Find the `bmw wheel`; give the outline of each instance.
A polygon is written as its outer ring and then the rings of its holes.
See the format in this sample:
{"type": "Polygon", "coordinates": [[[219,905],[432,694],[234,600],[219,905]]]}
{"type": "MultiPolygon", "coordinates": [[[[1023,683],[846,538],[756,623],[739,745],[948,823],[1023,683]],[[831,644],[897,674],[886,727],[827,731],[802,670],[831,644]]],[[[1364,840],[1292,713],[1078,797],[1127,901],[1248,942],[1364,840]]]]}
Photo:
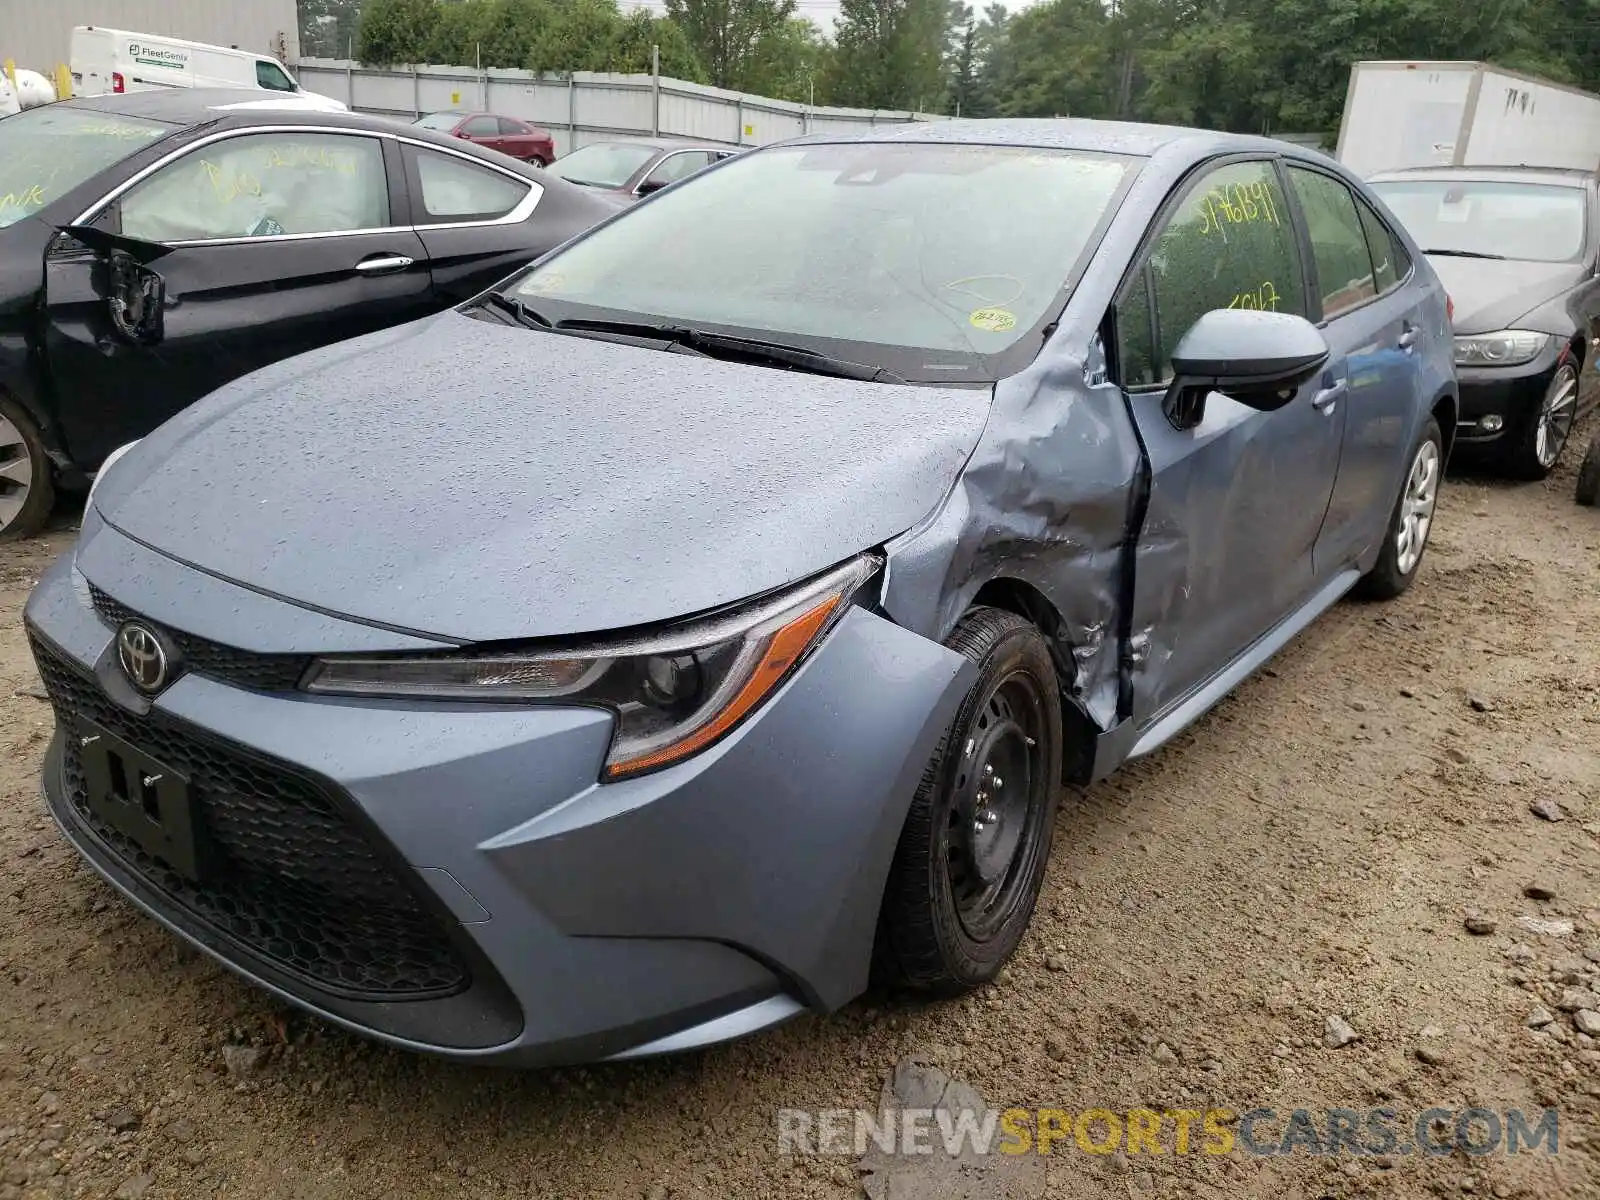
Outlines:
{"type": "Polygon", "coordinates": [[[1508,448],[1505,463],[1507,473],[1519,479],[1540,480],[1546,477],[1556,465],[1571,433],[1578,411],[1579,381],[1579,363],[1568,353],[1559,363],[1541,399],[1540,405],[1508,448]]]}
{"type": "Polygon", "coordinates": [[[1437,421],[1429,417],[1413,450],[1377,563],[1358,585],[1359,593],[1370,598],[1387,599],[1398,596],[1410,587],[1420,566],[1431,530],[1443,473],[1443,440],[1437,421]]]}
{"type": "Polygon", "coordinates": [[[926,770],[903,829],[885,895],[880,930],[880,964],[901,982],[940,994],[960,994],[994,978],[1014,952],[1031,919],[1047,863],[1055,817],[1062,734],[1059,686],[1050,654],[1041,633],[1026,619],[1002,610],[977,607],[962,619],[947,644],[979,666],[978,676],[926,770]]]}
{"type": "Polygon", "coordinates": [[[50,463],[37,427],[25,411],[10,401],[0,397],[0,541],[24,538],[38,531],[47,519],[54,503],[54,489],[50,463]]]}

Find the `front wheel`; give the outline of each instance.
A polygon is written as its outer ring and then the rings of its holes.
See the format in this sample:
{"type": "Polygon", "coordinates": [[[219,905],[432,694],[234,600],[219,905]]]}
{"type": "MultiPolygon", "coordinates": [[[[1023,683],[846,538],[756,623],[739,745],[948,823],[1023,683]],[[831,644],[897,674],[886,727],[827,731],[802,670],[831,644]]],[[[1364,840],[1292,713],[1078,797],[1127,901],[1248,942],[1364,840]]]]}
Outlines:
{"type": "Polygon", "coordinates": [[[1422,560],[1433,521],[1443,469],[1443,439],[1437,420],[1429,417],[1412,452],[1408,469],[1385,536],[1382,550],[1375,566],[1358,584],[1358,593],[1374,600],[1397,597],[1411,586],[1422,560]]]}
{"type": "Polygon", "coordinates": [[[25,411],[8,400],[0,398],[0,541],[21,539],[36,533],[49,517],[54,501],[54,488],[50,462],[37,426],[25,411]]]}
{"type": "Polygon", "coordinates": [[[1503,460],[1504,472],[1515,478],[1533,481],[1545,479],[1556,465],[1574,426],[1578,406],[1579,374],[1578,363],[1568,354],[1559,363],[1540,401],[1540,405],[1506,449],[1503,460]]]}
{"type": "Polygon", "coordinates": [[[880,927],[880,962],[899,982],[942,995],[961,994],[994,978],[1014,952],[1030,922],[1047,863],[1055,817],[1062,731],[1059,685],[1048,648],[1039,631],[1026,619],[1001,609],[975,608],[962,619],[946,644],[978,665],[978,676],[927,767],[902,831],[885,894],[880,927]]]}

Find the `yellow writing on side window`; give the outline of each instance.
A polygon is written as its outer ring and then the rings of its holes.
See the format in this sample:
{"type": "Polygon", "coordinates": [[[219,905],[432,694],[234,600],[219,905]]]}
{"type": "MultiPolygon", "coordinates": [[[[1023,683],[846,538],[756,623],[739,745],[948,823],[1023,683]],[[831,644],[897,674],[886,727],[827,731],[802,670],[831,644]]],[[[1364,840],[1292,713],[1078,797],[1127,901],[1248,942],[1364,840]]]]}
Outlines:
{"type": "Polygon", "coordinates": [[[0,195],[0,215],[4,215],[9,210],[17,210],[25,213],[42,207],[45,203],[42,184],[36,184],[20,193],[16,192],[0,195]]]}
{"type": "Polygon", "coordinates": [[[201,159],[200,164],[206,175],[217,198],[223,203],[231,203],[241,195],[260,196],[263,189],[258,179],[242,170],[230,174],[208,160],[201,159]]]}
{"type": "Polygon", "coordinates": [[[1202,219],[1200,232],[1205,235],[1218,234],[1226,241],[1228,227],[1261,222],[1265,222],[1278,227],[1281,223],[1271,188],[1264,179],[1250,184],[1237,184],[1230,187],[1215,187],[1202,198],[1200,215],[1202,219]]]}
{"type": "Polygon", "coordinates": [[[351,177],[357,173],[358,165],[353,154],[333,150],[327,147],[317,147],[297,143],[281,146],[267,147],[265,165],[267,169],[295,169],[332,170],[351,177]]]}
{"type": "Polygon", "coordinates": [[[1263,282],[1255,288],[1238,293],[1230,301],[1227,307],[1231,309],[1244,309],[1276,312],[1279,299],[1279,295],[1274,283],[1269,280],[1263,282]]]}

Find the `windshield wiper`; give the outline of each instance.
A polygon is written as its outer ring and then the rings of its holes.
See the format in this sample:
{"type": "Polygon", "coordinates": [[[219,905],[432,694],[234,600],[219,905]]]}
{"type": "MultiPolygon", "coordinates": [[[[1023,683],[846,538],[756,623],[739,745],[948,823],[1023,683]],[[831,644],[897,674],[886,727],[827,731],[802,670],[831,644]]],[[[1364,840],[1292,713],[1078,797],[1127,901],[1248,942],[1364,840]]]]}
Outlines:
{"type": "Polygon", "coordinates": [[[1488,260],[1506,261],[1508,257],[1503,255],[1456,249],[1425,249],[1421,251],[1426,255],[1433,255],[1459,257],[1488,260]]]}
{"type": "Polygon", "coordinates": [[[553,324],[550,320],[529,307],[521,300],[491,290],[480,299],[479,307],[489,309],[525,327],[544,330],[552,329],[553,324]]]}
{"type": "Polygon", "coordinates": [[[710,357],[766,364],[780,364],[819,374],[873,382],[902,383],[907,381],[884,368],[837,358],[822,352],[784,343],[711,332],[683,326],[574,318],[555,322],[556,332],[609,334],[666,342],[710,357]]]}

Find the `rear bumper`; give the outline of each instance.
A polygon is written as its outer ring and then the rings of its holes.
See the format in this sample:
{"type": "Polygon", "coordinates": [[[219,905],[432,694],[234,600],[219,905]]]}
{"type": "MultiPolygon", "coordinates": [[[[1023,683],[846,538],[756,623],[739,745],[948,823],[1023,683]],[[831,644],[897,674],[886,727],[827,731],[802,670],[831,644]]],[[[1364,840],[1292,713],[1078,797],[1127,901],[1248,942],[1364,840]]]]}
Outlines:
{"type": "MultiPolygon", "coordinates": [[[[66,836],[96,870],[169,928],[252,982],[326,1019],[395,1045],[461,1059],[531,1066],[684,1049],[846,1003],[864,987],[883,884],[912,790],[971,676],[966,660],[865,610],[854,610],[771,701],[729,738],[693,760],[640,779],[598,785],[612,719],[598,710],[332,700],[293,692],[264,692],[190,671],[139,712],[117,689],[112,626],[95,611],[84,576],[64,559],[42,578],[25,615],[59,720],[43,778],[50,809],[66,836]],[[144,754],[178,759],[226,873],[191,889],[96,821],[73,770],[75,720],[82,711],[144,754]],[[246,877],[286,898],[271,906],[219,895],[246,877]],[[406,969],[371,960],[397,938],[412,949],[406,969]],[[301,941],[269,917],[301,904],[301,941]],[[370,855],[352,883],[338,865],[370,855]],[[420,972],[433,990],[406,989],[420,972]]],[[[140,590],[118,579],[116,601],[158,624],[197,599],[222,602],[231,584],[142,558],[140,590]]],[[[105,542],[82,561],[105,561],[105,542]]]]}

